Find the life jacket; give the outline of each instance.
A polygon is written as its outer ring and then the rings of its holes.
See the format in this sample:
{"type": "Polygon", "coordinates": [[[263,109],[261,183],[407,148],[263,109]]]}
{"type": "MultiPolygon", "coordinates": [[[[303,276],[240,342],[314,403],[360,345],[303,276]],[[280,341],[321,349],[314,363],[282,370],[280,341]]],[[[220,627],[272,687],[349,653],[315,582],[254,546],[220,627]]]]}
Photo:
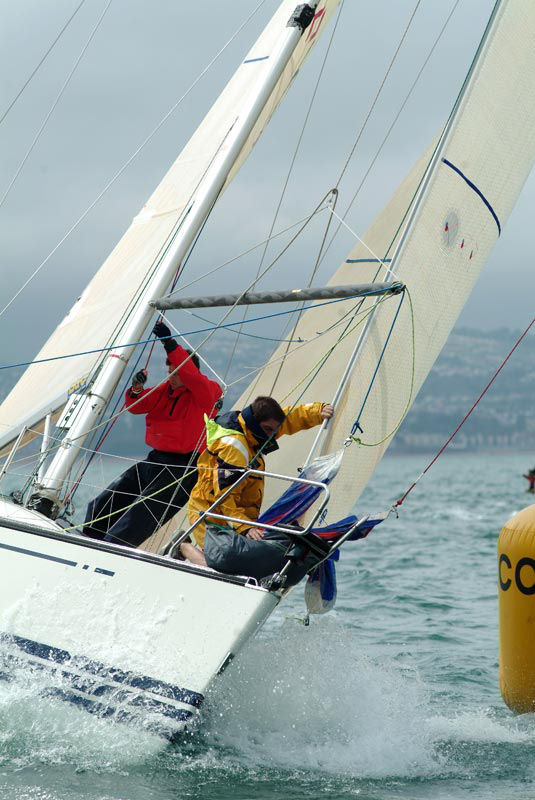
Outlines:
{"type": "MultiPolygon", "coordinates": [[[[206,420],[206,448],[197,461],[198,481],[191,494],[188,509],[190,524],[194,524],[201,513],[210,507],[243,473],[249,466],[261,471],[265,469],[264,452],[278,449],[278,445],[274,440],[285,434],[292,434],[322,423],[321,411],[324,404],[315,403],[282,409],[286,417],[265,449],[247,425],[241,411],[234,411],[217,417],[213,420],[206,420]]],[[[262,475],[250,474],[213,510],[220,515],[238,518],[240,522],[226,522],[212,517],[208,518],[216,524],[230,526],[238,533],[245,533],[249,528],[254,527],[259,516],[264,492],[264,479],[262,475]]],[[[196,541],[202,548],[205,538],[205,520],[193,532],[196,541]]]]}

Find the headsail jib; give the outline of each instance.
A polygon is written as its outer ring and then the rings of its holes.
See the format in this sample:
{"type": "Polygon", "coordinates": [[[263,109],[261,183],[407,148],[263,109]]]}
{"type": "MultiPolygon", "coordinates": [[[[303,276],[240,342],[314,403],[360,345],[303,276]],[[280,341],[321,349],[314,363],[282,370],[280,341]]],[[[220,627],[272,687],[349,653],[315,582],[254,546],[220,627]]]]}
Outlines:
{"type": "MultiPolygon", "coordinates": [[[[335,274],[331,283],[349,283],[358,271],[359,280],[377,280],[381,259],[391,259],[390,268],[407,288],[406,299],[396,318],[394,304],[382,303],[368,327],[366,342],[339,396],[335,415],[322,440],[324,450],[333,450],[345,440],[356,422],[362,427],[361,444],[349,447],[334,487],[330,510],[335,517],[347,514],[371,476],[439,354],[476,281],[532,167],[535,155],[535,52],[531,44],[535,35],[535,15],[528,3],[497,3],[470,72],[437,146],[433,146],[414,169],[379,218],[335,274]],[[489,108],[493,113],[492,125],[488,124],[489,108]]],[[[278,350],[270,363],[239,401],[243,406],[255,394],[270,393],[286,403],[329,400],[361,336],[356,318],[341,335],[333,315],[323,308],[304,313],[292,337],[305,343],[290,345],[284,366],[279,363],[284,348],[278,350]],[[317,355],[320,342],[323,352],[334,346],[337,355],[320,364],[317,355]],[[310,364],[319,368],[310,375],[310,364]],[[325,335],[313,339],[318,330],[325,335]]],[[[291,462],[305,464],[313,441],[305,434],[292,447],[291,462]]],[[[273,455],[270,467],[283,473],[291,469],[288,452],[273,455]]],[[[344,309],[351,314],[349,302],[344,309]]],[[[366,306],[371,311],[371,299],[366,306]]]]}

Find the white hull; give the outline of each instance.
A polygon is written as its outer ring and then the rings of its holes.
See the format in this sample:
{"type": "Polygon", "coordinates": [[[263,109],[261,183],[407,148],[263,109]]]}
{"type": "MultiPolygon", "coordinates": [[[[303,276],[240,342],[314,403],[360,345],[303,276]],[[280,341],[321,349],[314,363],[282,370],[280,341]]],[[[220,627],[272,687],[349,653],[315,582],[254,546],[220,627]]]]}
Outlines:
{"type": "Polygon", "coordinates": [[[4,639],[1,650],[4,661],[1,677],[9,678],[12,667],[22,660],[41,672],[50,671],[49,693],[99,715],[134,721],[169,737],[194,719],[210,683],[275,609],[280,597],[255,585],[253,581],[220,574],[136,550],[109,545],[63,532],[56,524],[35,513],[0,500],[0,552],[2,579],[0,583],[0,634],[4,639]]]}

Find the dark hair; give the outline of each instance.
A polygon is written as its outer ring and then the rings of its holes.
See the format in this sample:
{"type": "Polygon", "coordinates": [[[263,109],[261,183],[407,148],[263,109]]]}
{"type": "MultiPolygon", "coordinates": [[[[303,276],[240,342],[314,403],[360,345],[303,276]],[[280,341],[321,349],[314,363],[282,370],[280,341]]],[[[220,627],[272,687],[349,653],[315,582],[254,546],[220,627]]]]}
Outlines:
{"type": "Polygon", "coordinates": [[[279,404],[274,398],[266,396],[259,396],[252,402],[251,407],[254,417],[257,422],[263,422],[270,419],[273,419],[280,423],[284,422],[285,416],[284,412],[279,404]]]}
{"type": "MultiPolygon", "coordinates": [[[[191,360],[197,368],[198,369],[200,369],[200,362],[198,357],[196,353],[195,354],[194,352],[192,356],[192,351],[188,349],[185,349],[185,352],[189,355],[191,355],[191,360]]],[[[165,362],[167,366],[171,366],[171,362],[170,362],[169,358],[166,358],[166,362],[165,362]]]]}

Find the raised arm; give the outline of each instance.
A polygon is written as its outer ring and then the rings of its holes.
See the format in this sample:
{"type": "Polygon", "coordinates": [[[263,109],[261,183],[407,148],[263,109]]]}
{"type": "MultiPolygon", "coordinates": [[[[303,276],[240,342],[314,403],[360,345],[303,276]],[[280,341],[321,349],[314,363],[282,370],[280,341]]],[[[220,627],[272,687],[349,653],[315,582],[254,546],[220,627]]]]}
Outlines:
{"type": "Polygon", "coordinates": [[[282,408],[286,416],[275,436],[276,439],[283,435],[291,435],[300,431],[311,428],[322,423],[324,419],[328,419],[332,417],[334,412],[332,405],[319,402],[299,405],[293,408],[289,407],[282,408]]]}
{"type": "Polygon", "coordinates": [[[161,321],[156,323],[152,332],[161,339],[167,354],[167,359],[174,369],[178,368],[178,375],[183,384],[194,396],[197,401],[206,411],[210,412],[213,406],[221,396],[222,392],[217,383],[211,380],[201,373],[188,352],[171,337],[171,332],[167,325],[161,321]]]}

